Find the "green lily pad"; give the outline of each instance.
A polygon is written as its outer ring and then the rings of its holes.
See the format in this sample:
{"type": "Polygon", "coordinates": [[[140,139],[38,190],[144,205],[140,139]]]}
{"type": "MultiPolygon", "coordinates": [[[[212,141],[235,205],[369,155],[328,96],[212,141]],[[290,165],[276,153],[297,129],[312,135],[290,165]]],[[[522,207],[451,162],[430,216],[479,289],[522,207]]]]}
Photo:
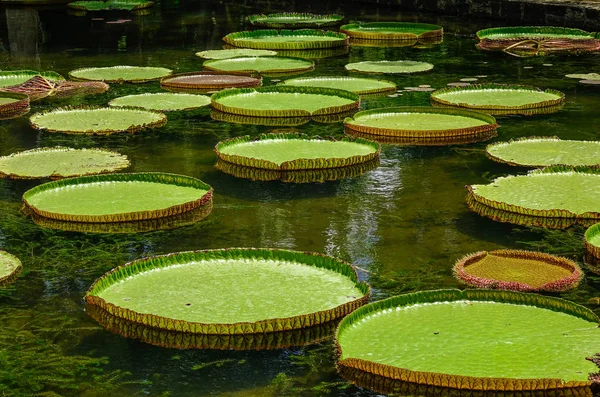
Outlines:
{"type": "Polygon", "coordinates": [[[131,174],[106,174],[63,179],[43,184],[26,191],[23,195],[23,202],[28,209],[39,216],[56,220],[80,222],[126,222],[167,217],[187,212],[206,204],[212,200],[212,188],[198,179],[181,175],[160,173],[135,173],[131,174]]]}
{"type": "Polygon", "coordinates": [[[151,110],[164,111],[177,111],[192,110],[206,106],[210,104],[210,97],[202,95],[189,94],[183,93],[146,93],[144,94],[132,95],[116,98],[109,102],[109,106],[118,107],[137,107],[151,110]]]}
{"type": "Polygon", "coordinates": [[[255,26],[278,29],[309,28],[318,28],[335,26],[341,24],[344,18],[342,15],[334,14],[324,14],[324,15],[305,13],[275,13],[273,14],[259,14],[251,15],[247,17],[248,22],[255,26]]]}
{"type": "Polygon", "coordinates": [[[50,71],[42,72],[35,71],[31,70],[18,70],[14,71],[0,71],[0,88],[15,86],[23,83],[32,78],[36,76],[41,76],[49,80],[53,81],[57,81],[64,80],[64,77],[55,72],[50,71]]]}
{"type": "Polygon", "coordinates": [[[345,65],[346,70],[364,73],[400,74],[405,74],[423,72],[433,69],[434,65],[424,62],[400,60],[401,61],[367,61],[352,63],[345,65]]]}
{"type": "Polygon", "coordinates": [[[214,94],[211,98],[211,106],[215,109],[226,113],[256,117],[309,117],[313,115],[323,115],[339,113],[355,109],[359,106],[359,96],[348,91],[322,88],[303,87],[269,86],[271,87],[236,89],[227,90],[214,94]]]}
{"type": "Polygon", "coordinates": [[[442,26],[432,24],[405,22],[372,22],[370,23],[357,23],[344,25],[340,27],[340,31],[353,39],[372,40],[414,40],[425,39],[427,40],[440,38],[444,35],[442,26]]]}
{"type": "Polygon", "coordinates": [[[583,80],[599,80],[600,82],[600,74],[596,73],[589,73],[585,74],[569,74],[565,75],[565,77],[578,79],[583,80]]]}
{"type": "Polygon", "coordinates": [[[203,67],[209,70],[224,72],[241,73],[276,74],[311,71],[314,67],[314,62],[307,59],[287,57],[274,57],[241,57],[218,60],[211,60],[204,62],[203,67]]]}
{"type": "Polygon", "coordinates": [[[243,166],[263,169],[280,170],[305,170],[344,167],[370,161],[379,156],[380,150],[380,145],[374,142],[361,139],[344,138],[338,141],[320,139],[301,134],[264,134],[253,140],[248,136],[233,138],[218,143],[215,148],[216,155],[220,159],[227,162],[243,166]]]}
{"type": "Polygon", "coordinates": [[[596,259],[600,259],[600,222],[589,227],[586,231],[584,237],[586,247],[588,252],[596,259]]]}
{"type": "Polygon", "coordinates": [[[73,134],[90,134],[105,135],[120,132],[134,133],[147,128],[157,128],[163,126],[166,122],[166,116],[162,113],[147,110],[124,108],[85,108],[61,108],[45,112],[37,113],[30,117],[30,123],[33,128],[50,132],[59,132],[73,134]]]}
{"type": "Polygon", "coordinates": [[[512,165],[531,167],[542,167],[554,165],[579,166],[600,166],[600,142],[594,141],[586,141],[562,140],[556,137],[533,137],[513,140],[506,142],[497,142],[487,146],[486,151],[487,156],[495,161],[512,165]]]}
{"type": "Polygon", "coordinates": [[[16,257],[12,255],[7,252],[0,250],[0,287],[8,284],[14,281],[20,272],[22,265],[20,260],[16,257]]]}
{"type": "Polygon", "coordinates": [[[325,323],[344,316],[363,304],[368,299],[369,286],[358,282],[356,274],[350,265],[330,257],[318,254],[272,249],[235,248],[229,249],[177,253],[138,260],[113,270],[97,280],[90,288],[85,297],[89,305],[95,305],[115,316],[156,328],[200,334],[251,334],[293,330],[325,323]]]}
{"type": "Polygon", "coordinates": [[[460,281],[477,288],[489,288],[524,292],[541,291],[561,292],[577,287],[583,275],[579,266],[574,262],[565,258],[538,252],[514,250],[497,250],[492,252],[483,251],[468,255],[460,259],[454,266],[454,274],[460,281]]]}
{"type": "Polygon", "coordinates": [[[0,120],[4,120],[19,117],[29,112],[30,108],[30,99],[26,94],[9,92],[0,92],[0,120]]]}
{"type": "Polygon", "coordinates": [[[485,39],[490,40],[506,40],[545,39],[570,39],[572,40],[591,39],[595,38],[595,34],[580,29],[572,28],[548,26],[516,26],[512,27],[499,27],[480,30],[476,33],[478,39],[481,40],[485,39]]]}
{"type": "Polygon", "coordinates": [[[465,390],[506,391],[547,390],[590,387],[593,383],[587,377],[598,370],[597,366],[586,358],[596,354],[600,343],[600,333],[597,316],[587,308],[565,300],[527,293],[483,290],[438,290],[402,295],[364,306],[342,320],[337,332],[337,342],[341,352],[338,367],[346,367],[400,381],[465,390]]]}
{"type": "Polygon", "coordinates": [[[141,83],[160,79],[171,74],[172,70],[160,67],[121,66],[113,66],[111,67],[97,67],[76,69],[68,73],[70,78],[80,80],[84,80],[103,81],[107,83],[121,83],[126,82],[141,83]]]}
{"type": "Polygon", "coordinates": [[[274,51],[268,50],[246,49],[238,48],[237,49],[209,50],[196,53],[196,56],[207,59],[225,59],[239,57],[248,57],[271,56],[276,56],[278,52],[274,51]]]}
{"type": "Polygon", "coordinates": [[[118,0],[96,1],[95,0],[89,1],[77,1],[66,4],[68,7],[76,10],[89,11],[123,10],[132,11],[148,8],[153,6],[153,1],[141,0],[118,0]]]}
{"type": "Polygon", "coordinates": [[[46,147],[14,153],[8,156],[0,157],[0,177],[20,179],[61,178],[112,172],[127,168],[130,164],[127,156],[111,151],[103,149],[77,149],[62,147],[46,147]]]}
{"type": "Polygon", "coordinates": [[[29,97],[30,101],[37,101],[48,97],[67,98],[78,95],[100,94],[108,91],[109,85],[105,83],[97,81],[76,82],[63,80],[54,81],[38,75],[31,78],[23,83],[3,89],[6,91],[25,94],[29,97]]]}
{"type": "Polygon", "coordinates": [[[207,71],[199,72],[185,73],[172,75],[161,79],[161,87],[173,92],[186,92],[191,93],[200,92],[205,93],[211,91],[220,90],[228,88],[240,88],[257,87],[262,85],[262,78],[257,76],[229,74],[225,72],[207,71]]]}
{"type": "Polygon", "coordinates": [[[396,84],[390,81],[373,79],[339,76],[324,76],[322,77],[310,77],[289,79],[278,84],[280,85],[291,86],[303,86],[342,89],[361,95],[364,95],[387,92],[396,90],[396,84]]]}
{"type": "Polygon", "coordinates": [[[227,35],[222,39],[228,44],[239,47],[258,49],[281,50],[295,50],[318,49],[341,47],[348,45],[348,39],[346,35],[342,33],[309,29],[299,29],[297,30],[262,30],[235,32],[227,35]]]}

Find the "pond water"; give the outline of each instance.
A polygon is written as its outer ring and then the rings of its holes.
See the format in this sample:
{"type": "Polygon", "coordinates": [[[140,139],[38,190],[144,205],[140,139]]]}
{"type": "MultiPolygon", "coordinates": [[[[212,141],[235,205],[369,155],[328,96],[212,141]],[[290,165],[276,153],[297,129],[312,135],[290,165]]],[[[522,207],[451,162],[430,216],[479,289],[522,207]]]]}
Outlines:
{"type": "MultiPolygon", "coordinates": [[[[203,222],[173,230],[136,234],[97,235],[41,229],[19,212],[22,193],[37,183],[0,180],[0,248],[21,257],[25,270],[15,284],[0,290],[0,394],[18,396],[52,390],[60,395],[89,396],[128,395],[174,396],[377,395],[349,384],[336,374],[331,339],[306,347],[253,352],[166,349],[104,331],[86,312],[82,297],[93,281],[110,269],[141,256],[187,250],[232,247],[275,247],[328,253],[359,266],[360,277],[373,285],[375,299],[418,290],[460,286],[450,272],[455,260],[470,252],[503,248],[535,248],[580,260],[583,254],[582,229],[550,231],[498,223],[472,213],[465,204],[466,184],[484,183],[493,177],[526,171],[494,163],[483,154],[486,143],[445,147],[407,147],[384,145],[380,167],[355,178],[324,183],[300,184],[252,181],[234,178],[214,168],[213,146],[222,139],[249,134],[254,136],[273,128],[214,121],[206,108],[190,117],[170,117],[167,126],[135,135],[119,134],[108,137],[76,136],[37,132],[29,126],[27,117],[0,122],[0,155],[42,146],[98,147],[114,149],[130,157],[133,171],[161,171],[194,176],[212,185],[215,191],[213,212],[203,222]]],[[[563,111],[551,115],[499,117],[499,140],[539,135],[595,141],[600,133],[599,88],[578,85],[577,80],[563,78],[564,74],[597,72],[598,55],[564,56],[525,59],[475,50],[473,33],[491,22],[412,13],[339,2],[288,3],[278,2],[251,3],[159,1],[148,15],[112,14],[69,16],[63,6],[0,9],[0,69],[54,70],[64,75],[78,67],[124,65],[163,66],[182,72],[201,70],[202,61],[194,52],[221,47],[224,34],[245,29],[243,17],[252,13],[289,11],[342,12],[351,20],[375,21],[412,20],[442,24],[447,31],[442,44],[426,47],[351,47],[349,53],[316,60],[316,70],[303,76],[346,75],[344,64],[366,60],[405,59],[434,63],[434,71],[410,76],[384,76],[402,88],[426,84],[438,89],[462,78],[481,76],[480,82],[521,83],[565,91],[566,105],[563,111]]],[[[122,95],[162,91],[158,83],[113,85],[107,94],[61,101],[46,100],[33,104],[31,114],[58,106],[86,104],[101,105],[122,95]]],[[[429,105],[429,92],[401,92],[395,97],[383,96],[362,101],[361,109],[408,105],[429,105]]],[[[600,292],[599,279],[590,272],[578,290],[560,295],[583,304],[600,292]]],[[[294,129],[316,136],[343,136],[342,124],[322,124],[312,121],[294,129]]]]}

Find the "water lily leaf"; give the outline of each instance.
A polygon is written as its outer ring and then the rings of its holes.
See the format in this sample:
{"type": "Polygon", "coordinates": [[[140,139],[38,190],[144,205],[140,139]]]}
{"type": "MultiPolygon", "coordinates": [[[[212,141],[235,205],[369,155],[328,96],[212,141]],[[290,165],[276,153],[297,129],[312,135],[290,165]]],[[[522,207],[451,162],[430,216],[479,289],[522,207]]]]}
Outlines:
{"type": "Polygon", "coordinates": [[[97,67],[76,69],[68,73],[72,79],[81,80],[103,81],[109,83],[121,83],[126,82],[141,83],[160,79],[173,73],[170,69],[159,67],[120,66],[114,66],[110,67],[97,67]]]}
{"type": "Polygon", "coordinates": [[[342,33],[309,29],[299,29],[297,30],[262,30],[235,32],[227,35],[222,39],[228,44],[238,47],[274,50],[292,50],[323,49],[347,46],[348,42],[348,37],[342,33]]]}
{"type": "Polygon", "coordinates": [[[30,99],[26,94],[9,92],[0,92],[0,120],[10,119],[19,117],[29,112],[30,108],[30,99]]]}
{"type": "Polygon", "coordinates": [[[180,111],[197,109],[209,105],[211,101],[209,96],[181,93],[146,93],[144,94],[132,95],[116,98],[109,102],[109,106],[118,107],[137,107],[151,110],[164,111],[180,111]]]}
{"type": "Polygon", "coordinates": [[[0,71],[0,88],[16,86],[23,83],[36,76],[41,76],[48,80],[53,81],[57,81],[64,80],[64,77],[55,72],[50,71],[42,72],[35,71],[31,70],[18,70],[14,71],[0,71]]]}
{"type": "Polygon", "coordinates": [[[240,74],[227,74],[227,72],[204,71],[198,72],[175,74],[161,79],[161,87],[173,92],[187,92],[191,93],[200,92],[216,91],[227,88],[244,88],[261,86],[262,82],[262,77],[240,74]]]}
{"type": "Polygon", "coordinates": [[[345,134],[352,137],[373,140],[382,144],[402,146],[438,146],[463,145],[486,141],[498,136],[496,130],[488,131],[466,135],[442,135],[429,137],[416,135],[412,136],[392,135],[376,135],[360,132],[348,127],[345,130],[345,134]]]}
{"type": "Polygon", "coordinates": [[[322,76],[320,77],[310,77],[289,79],[278,84],[280,85],[293,86],[303,86],[341,89],[353,92],[360,95],[364,95],[387,92],[396,90],[396,84],[390,81],[374,79],[339,76],[322,76]]]}
{"type": "Polygon", "coordinates": [[[239,57],[219,60],[211,60],[204,62],[203,67],[209,70],[233,73],[254,73],[266,75],[282,74],[311,71],[314,67],[314,62],[306,59],[289,57],[239,57]]]}
{"type": "Polygon", "coordinates": [[[589,253],[597,260],[600,260],[600,222],[589,227],[586,231],[584,236],[586,248],[589,253]]]}
{"type": "Polygon", "coordinates": [[[29,96],[30,101],[37,101],[48,97],[67,98],[78,95],[100,94],[108,91],[109,85],[105,83],[97,81],[85,82],[77,82],[62,80],[53,81],[39,75],[32,78],[23,83],[3,89],[7,91],[25,94],[29,96]]]}
{"type": "Polygon", "coordinates": [[[131,11],[145,9],[153,6],[153,1],[141,0],[117,0],[97,1],[94,0],[90,1],[77,1],[66,4],[68,7],[75,10],[88,11],[97,11],[120,10],[124,10],[131,11]]]}
{"type": "Polygon", "coordinates": [[[271,249],[233,248],[229,249],[177,253],[138,260],[117,268],[97,280],[86,294],[87,304],[97,306],[117,317],[160,329],[199,334],[229,335],[266,333],[293,330],[325,323],[346,315],[365,303],[369,295],[369,286],[358,282],[356,274],[349,264],[328,256],[312,253],[271,249]]]}
{"type": "Polygon", "coordinates": [[[596,80],[600,81],[600,74],[596,73],[589,73],[585,74],[569,74],[565,75],[565,77],[578,79],[583,80],[596,80]]]}
{"type": "Polygon", "coordinates": [[[307,13],[275,13],[273,14],[259,14],[251,15],[247,17],[248,22],[253,25],[258,27],[262,27],[280,29],[309,28],[318,28],[336,26],[342,23],[344,18],[342,15],[334,14],[321,14],[323,15],[307,13]]]}
{"type": "Polygon", "coordinates": [[[234,49],[214,50],[209,50],[196,53],[196,56],[207,59],[225,59],[239,57],[247,57],[270,56],[276,56],[278,53],[275,51],[267,50],[245,49],[239,48],[234,49]]]}
{"type": "Polygon", "coordinates": [[[4,251],[0,251],[0,286],[6,285],[14,281],[18,276],[21,270],[22,266],[21,261],[16,257],[4,251]]]}
{"type": "Polygon", "coordinates": [[[441,26],[432,24],[405,22],[371,22],[369,23],[357,23],[344,25],[340,27],[340,31],[348,35],[351,39],[374,40],[431,40],[440,39],[443,35],[443,29],[441,26]]]}
{"type": "Polygon", "coordinates": [[[352,63],[345,65],[346,70],[367,73],[399,74],[403,74],[423,72],[433,69],[434,65],[424,62],[400,60],[401,61],[367,61],[352,63]]]}

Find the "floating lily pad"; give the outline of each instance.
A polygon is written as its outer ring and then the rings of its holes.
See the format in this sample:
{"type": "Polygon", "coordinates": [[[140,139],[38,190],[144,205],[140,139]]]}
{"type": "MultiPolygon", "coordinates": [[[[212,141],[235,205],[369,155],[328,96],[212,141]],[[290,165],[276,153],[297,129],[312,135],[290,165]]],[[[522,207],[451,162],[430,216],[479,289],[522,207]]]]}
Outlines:
{"type": "Polygon", "coordinates": [[[0,157],[0,177],[19,179],[61,178],[113,172],[126,168],[131,164],[125,155],[103,149],[77,149],[62,147],[47,147],[14,153],[8,156],[0,157]]]}
{"type": "Polygon", "coordinates": [[[596,73],[589,73],[585,74],[569,74],[565,75],[565,77],[578,79],[583,80],[596,80],[600,81],[600,74],[596,73]]]}
{"type": "Polygon", "coordinates": [[[62,108],[34,114],[30,119],[30,123],[33,128],[50,132],[59,132],[71,134],[89,134],[106,135],[118,132],[125,132],[134,133],[147,128],[157,128],[163,126],[167,121],[166,116],[162,113],[147,110],[124,108],[85,108],[62,108]]]}
{"type": "Polygon", "coordinates": [[[403,146],[438,146],[463,145],[490,140],[498,135],[496,130],[486,131],[478,133],[474,133],[469,135],[443,136],[434,136],[430,137],[414,135],[415,136],[376,135],[360,132],[347,127],[344,132],[348,136],[356,138],[362,138],[372,140],[383,144],[403,146]]]}
{"type": "Polygon", "coordinates": [[[211,60],[204,62],[203,66],[207,69],[221,72],[238,73],[279,74],[297,72],[304,72],[312,70],[315,65],[313,61],[300,58],[284,57],[239,57],[219,60],[211,60]]]}
{"type": "Polygon", "coordinates": [[[533,109],[553,109],[564,102],[564,93],[552,89],[542,90],[533,86],[515,85],[493,84],[476,84],[463,87],[447,87],[436,91],[431,94],[431,101],[435,104],[439,104],[447,106],[469,108],[482,110],[487,112],[492,111],[508,112],[505,114],[527,114],[527,111],[533,109]]]}
{"type": "Polygon", "coordinates": [[[517,166],[536,167],[542,167],[554,165],[579,166],[600,166],[600,142],[594,141],[586,141],[562,140],[556,137],[532,137],[513,140],[506,142],[497,142],[487,146],[486,151],[487,156],[493,160],[499,162],[517,166]]]}
{"type": "Polygon", "coordinates": [[[345,65],[346,70],[364,73],[400,74],[408,74],[428,71],[433,69],[434,65],[424,62],[400,60],[401,61],[367,61],[352,63],[345,65]]]}
{"type": "Polygon", "coordinates": [[[159,67],[123,66],[114,66],[110,67],[97,67],[76,69],[68,73],[70,78],[80,80],[84,80],[103,81],[109,83],[121,83],[125,82],[140,83],[157,80],[169,75],[173,72],[170,69],[159,67]]]}
{"type": "Polygon", "coordinates": [[[108,91],[109,85],[105,83],[97,81],[81,82],[77,82],[62,80],[53,81],[41,76],[35,76],[21,84],[5,88],[3,89],[6,91],[25,94],[29,97],[30,101],[35,101],[50,97],[63,98],[68,98],[77,95],[100,94],[108,91]]]}
{"type": "Polygon", "coordinates": [[[30,102],[29,98],[26,94],[9,92],[0,92],[0,120],[4,120],[19,117],[29,112],[30,108],[30,102]]]}
{"type": "Polygon", "coordinates": [[[113,270],[96,281],[86,294],[87,304],[98,306],[115,316],[159,329],[200,334],[251,334],[294,330],[325,323],[346,315],[365,303],[369,295],[369,286],[358,282],[356,274],[349,264],[327,256],[311,253],[270,249],[233,248],[229,249],[177,253],[138,260],[113,270]]]}
{"type": "Polygon", "coordinates": [[[565,291],[577,287],[583,275],[579,266],[574,262],[565,258],[538,252],[514,250],[497,250],[492,252],[483,251],[468,255],[460,259],[454,266],[454,275],[464,283],[477,288],[488,288],[526,292],[539,291],[547,291],[556,292],[565,291]]]}
{"type": "Polygon", "coordinates": [[[396,90],[396,84],[390,81],[373,79],[339,76],[324,76],[322,77],[310,77],[289,79],[278,84],[280,85],[293,86],[303,86],[341,89],[353,92],[360,95],[364,95],[387,92],[396,90]]]}
{"type": "Polygon", "coordinates": [[[229,88],[244,88],[261,86],[262,82],[262,78],[256,76],[246,75],[228,74],[223,72],[207,71],[202,72],[198,72],[177,74],[161,79],[161,87],[174,92],[205,92],[219,90],[229,88]]]}
{"type": "Polygon", "coordinates": [[[159,218],[177,215],[197,208],[212,200],[212,188],[198,179],[181,175],[160,173],[134,173],[132,174],[105,174],[64,179],[43,184],[26,191],[23,196],[24,205],[36,215],[57,220],[77,222],[125,222],[159,218]]]}
{"type": "Polygon", "coordinates": [[[202,58],[209,59],[225,59],[239,57],[248,57],[271,56],[277,56],[277,51],[250,49],[237,48],[235,49],[213,50],[209,50],[195,53],[196,55],[202,58]]]}
{"type": "Polygon", "coordinates": [[[359,96],[348,91],[334,89],[303,87],[271,86],[271,87],[237,89],[226,90],[215,94],[211,97],[211,106],[215,109],[223,112],[245,116],[260,117],[309,117],[313,115],[323,115],[340,113],[358,108],[359,102],[359,96]]]}
{"type": "Polygon", "coordinates": [[[307,13],[276,13],[272,14],[259,14],[251,15],[247,17],[248,22],[255,26],[262,27],[280,29],[309,28],[318,28],[336,26],[342,23],[344,18],[342,15],[334,14],[325,14],[323,15],[307,13]]]}
{"type": "Polygon", "coordinates": [[[257,139],[252,140],[250,136],[237,137],[220,142],[215,146],[215,151],[218,158],[229,163],[255,168],[275,170],[306,170],[343,167],[371,161],[380,155],[380,145],[372,141],[361,139],[344,138],[338,141],[314,138],[303,134],[261,134],[257,139]]]}
{"type": "Polygon", "coordinates": [[[337,57],[345,55],[349,53],[349,46],[345,46],[341,47],[320,49],[294,50],[278,50],[278,56],[287,57],[294,57],[306,59],[315,60],[332,57],[337,57]]]}
{"type": "Polygon", "coordinates": [[[438,39],[443,36],[443,29],[441,26],[432,24],[405,22],[372,22],[368,23],[361,23],[349,24],[341,26],[340,31],[353,39],[374,40],[403,40],[438,39]]]}
{"type": "Polygon", "coordinates": [[[23,83],[36,76],[41,76],[48,80],[53,81],[57,81],[64,80],[64,77],[55,72],[49,71],[45,72],[41,72],[30,70],[18,70],[14,71],[0,71],[0,88],[15,86],[23,83]]]}
{"type": "Polygon", "coordinates": [[[151,110],[164,111],[181,111],[197,109],[206,106],[210,105],[210,97],[202,95],[189,94],[183,93],[146,93],[144,94],[132,95],[116,98],[109,102],[109,106],[118,107],[137,107],[151,110]]]}
{"type": "Polygon", "coordinates": [[[584,238],[585,238],[585,244],[588,251],[595,259],[600,259],[600,222],[591,226],[586,230],[584,238]]]}
{"type": "Polygon", "coordinates": [[[432,386],[440,386],[463,390],[518,392],[575,388],[589,388],[593,383],[588,376],[598,370],[597,366],[586,358],[596,354],[600,343],[600,331],[597,317],[591,310],[566,300],[527,293],[485,290],[437,290],[401,295],[364,306],[342,320],[338,329],[336,339],[340,352],[338,367],[345,367],[397,380],[432,386]]]}
{"type": "Polygon", "coordinates": [[[16,257],[4,251],[0,251],[0,287],[4,285],[8,284],[14,281],[17,277],[21,270],[22,266],[21,261],[16,257]]]}
{"type": "Polygon", "coordinates": [[[92,0],[90,1],[77,1],[66,4],[68,7],[75,10],[88,11],[98,11],[121,10],[133,11],[152,7],[154,3],[152,1],[142,0],[116,0],[98,1],[92,0]]]}
{"type": "Polygon", "coordinates": [[[346,35],[342,33],[309,29],[300,29],[296,30],[261,30],[236,32],[226,35],[223,39],[226,43],[237,47],[241,47],[258,49],[281,50],[297,50],[330,48],[346,46],[348,43],[348,39],[346,35]]]}

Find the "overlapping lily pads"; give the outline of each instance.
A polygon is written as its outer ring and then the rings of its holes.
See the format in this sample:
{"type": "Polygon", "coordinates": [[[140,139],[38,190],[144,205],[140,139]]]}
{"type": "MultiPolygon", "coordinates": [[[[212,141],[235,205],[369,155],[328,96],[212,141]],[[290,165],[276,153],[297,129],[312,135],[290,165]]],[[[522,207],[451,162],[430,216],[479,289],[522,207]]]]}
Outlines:
{"type": "Polygon", "coordinates": [[[359,23],[349,24],[341,26],[340,31],[348,35],[351,39],[374,40],[384,40],[388,41],[397,40],[439,40],[443,35],[443,29],[441,26],[432,24],[407,22],[371,22],[369,23],[359,23]]]}
{"type": "Polygon", "coordinates": [[[87,304],[97,306],[114,316],[163,330],[214,335],[239,335],[287,331],[319,325],[343,317],[366,302],[369,295],[369,285],[359,282],[351,265],[331,257],[313,253],[271,249],[233,248],[229,249],[177,253],[138,260],[117,268],[100,278],[91,286],[86,295],[87,304]]]}
{"type": "Polygon", "coordinates": [[[124,66],[114,66],[110,67],[94,67],[77,69],[69,72],[69,77],[76,80],[103,81],[107,83],[121,83],[125,82],[142,83],[160,79],[171,74],[172,70],[161,67],[124,66]]]}
{"type": "Polygon", "coordinates": [[[345,65],[346,70],[364,73],[395,74],[407,74],[423,72],[433,69],[434,65],[426,62],[403,60],[396,61],[364,61],[345,65]]]}
{"type": "Polygon", "coordinates": [[[212,188],[198,179],[181,175],[149,172],[150,173],[114,174],[106,174],[63,179],[34,187],[23,194],[23,201],[26,208],[38,216],[60,221],[102,223],[139,221],[174,216],[196,209],[212,201],[212,188]]]}
{"type": "Polygon", "coordinates": [[[22,266],[21,261],[16,257],[9,253],[5,251],[0,251],[0,287],[8,284],[14,281],[18,276],[21,270],[22,266]]]}
{"type": "Polygon", "coordinates": [[[395,83],[385,80],[340,76],[323,76],[321,77],[309,77],[289,79],[282,82],[278,85],[293,86],[303,86],[342,89],[361,95],[366,95],[390,92],[395,91],[397,87],[395,83]]]}
{"type": "Polygon", "coordinates": [[[150,110],[163,111],[181,111],[192,110],[207,106],[211,103],[209,96],[183,93],[146,93],[142,94],[132,95],[116,98],[109,102],[109,106],[118,107],[137,107],[150,110]]]}
{"type": "Polygon", "coordinates": [[[207,71],[197,72],[177,74],[161,79],[161,87],[173,92],[188,92],[188,93],[217,91],[222,89],[231,88],[240,88],[257,87],[262,85],[262,78],[258,76],[246,75],[242,73],[233,74],[225,72],[207,71]]]}
{"type": "Polygon", "coordinates": [[[544,390],[550,392],[573,388],[591,388],[598,369],[594,362],[585,358],[596,355],[600,341],[599,319],[591,310],[566,300],[527,293],[486,290],[440,290],[420,292],[398,296],[364,306],[341,321],[336,338],[340,353],[338,368],[361,371],[395,380],[430,386],[482,392],[520,392],[544,390]]]}
{"type": "Polygon", "coordinates": [[[293,57],[277,57],[272,56],[268,57],[240,57],[217,60],[211,60],[204,62],[203,67],[209,70],[227,73],[238,73],[247,74],[254,73],[266,75],[272,75],[287,74],[299,72],[306,72],[314,69],[314,62],[306,59],[293,57]]]}
{"type": "Polygon", "coordinates": [[[19,117],[29,112],[30,108],[30,99],[26,94],[9,92],[0,92],[0,120],[10,119],[19,117]]]}
{"type": "Polygon", "coordinates": [[[39,75],[31,78],[23,83],[2,89],[10,92],[21,93],[29,96],[30,101],[35,101],[50,97],[61,98],[68,98],[77,95],[84,95],[105,93],[109,89],[109,85],[99,81],[77,82],[62,80],[51,80],[39,75]]]}
{"type": "Polygon", "coordinates": [[[336,14],[324,14],[298,13],[275,13],[271,14],[255,14],[247,17],[248,22],[254,26],[261,27],[279,29],[310,28],[318,28],[336,26],[341,24],[344,18],[342,15],[336,14]]]}
{"type": "Polygon", "coordinates": [[[505,142],[497,142],[487,146],[486,151],[487,156],[493,160],[499,162],[517,166],[536,167],[542,167],[554,165],[579,166],[600,166],[600,142],[594,141],[586,141],[562,140],[557,137],[532,137],[528,138],[522,138],[505,142]]]}
{"type": "Polygon", "coordinates": [[[477,288],[487,288],[525,292],[542,291],[561,292],[577,287],[583,275],[579,266],[574,262],[566,258],[539,252],[512,250],[497,250],[492,252],[482,251],[467,255],[459,260],[454,267],[454,274],[460,281],[477,288]]]}
{"type": "Polygon", "coordinates": [[[127,168],[130,164],[127,156],[105,149],[76,149],[64,147],[45,147],[14,153],[8,156],[0,157],[0,178],[23,179],[33,179],[50,178],[54,179],[112,172],[127,168]]]}
{"type": "Polygon", "coordinates": [[[65,79],[61,75],[55,72],[49,71],[40,72],[31,70],[17,70],[13,71],[0,71],[0,88],[10,87],[18,85],[23,83],[36,76],[41,76],[48,80],[53,81],[60,81],[65,79]]]}
{"type": "Polygon", "coordinates": [[[269,56],[273,56],[277,55],[277,51],[265,50],[250,49],[238,48],[233,49],[213,50],[208,50],[196,53],[196,56],[207,59],[225,59],[239,57],[248,57],[269,56]]]}
{"type": "Polygon", "coordinates": [[[98,11],[121,10],[133,11],[148,8],[153,6],[153,1],[143,0],[108,0],[104,1],[100,0],[85,0],[81,1],[77,1],[66,4],[68,7],[75,10],[86,11],[98,11]]]}
{"type": "Polygon", "coordinates": [[[119,132],[135,133],[147,128],[157,128],[163,126],[167,120],[165,115],[159,112],[132,108],[103,108],[84,107],[80,108],[60,108],[53,110],[34,114],[30,119],[30,123],[33,128],[50,132],[60,132],[70,134],[83,134],[106,135],[119,132]]]}
{"type": "Polygon", "coordinates": [[[431,98],[433,105],[468,108],[484,111],[489,114],[499,115],[508,114],[520,114],[527,115],[553,112],[559,110],[564,101],[565,96],[562,92],[551,89],[542,90],[536,87],[520,85],[491,84],[477,84],[460,87],[451,87],[443,88],[432,93],[431,98]]]}
{"type": "Polygon", "coordinates": [[[342,47],[348,45],[348,37],[342,33],[327,31],[308,29],[299,29],[295,30],[261,30],[236,32],[226,35],[223,39],[226,43],[237,47],[274,50],[296,50],[319,49],[342,47]]]}

